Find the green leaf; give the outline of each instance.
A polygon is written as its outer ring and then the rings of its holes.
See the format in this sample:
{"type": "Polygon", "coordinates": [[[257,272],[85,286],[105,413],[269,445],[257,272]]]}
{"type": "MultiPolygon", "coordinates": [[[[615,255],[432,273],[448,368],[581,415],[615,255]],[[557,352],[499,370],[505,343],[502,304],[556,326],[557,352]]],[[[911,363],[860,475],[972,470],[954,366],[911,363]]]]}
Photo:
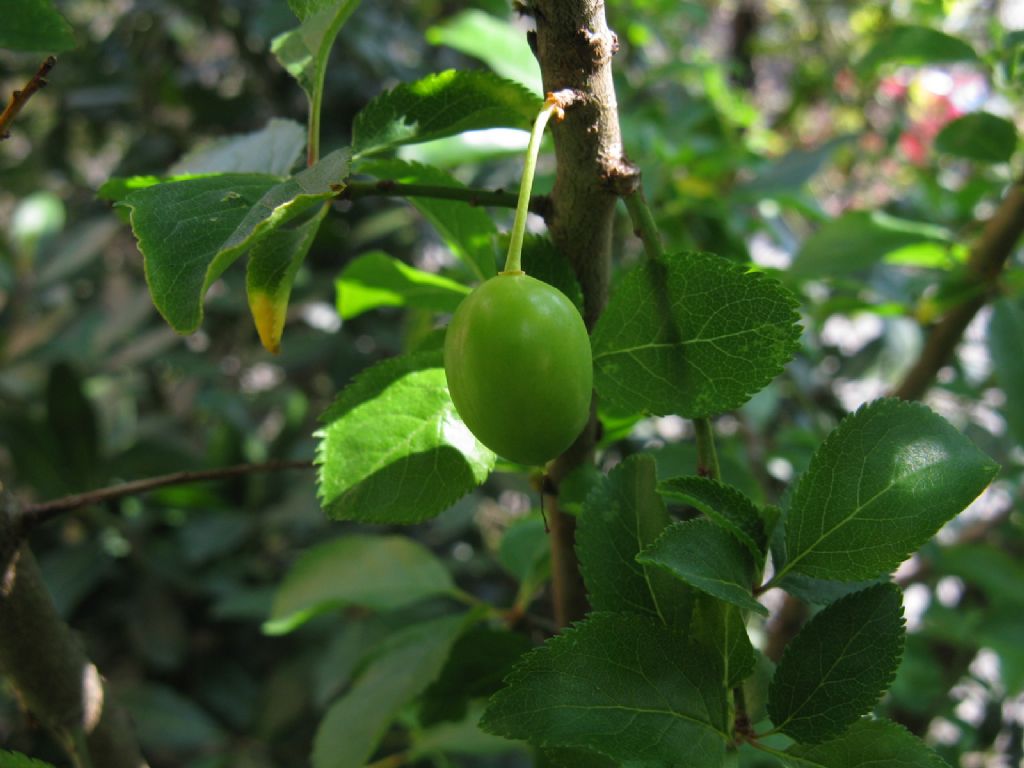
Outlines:
{"type": "Polygon", "coordinates": [[[485,480],[494,464],[494,455],[476,440],[459,418],[450,397],[439,352],[387,360],[358,375],[322,417],[323,426],[318,432],[319,494],[324,507],[333,519],[353,519],[369,522],[416,523],[434,516],[485,480]]]}
{"type": "Polygon", "coordinates": [[[582,747],[622,761],[657,761],[694,768],[717,768],[723,765],[726,740],[726,692],[722,685],[721,660],[685,635],[637,614],[599,613],[563,632],[526,656],[509,677],[508,686],[492,697],[481,722],[483,730],[510,738],[522,739],[541,747],[582,747]]]}
{"type": "Polygon", "coordinates": [[[936,567],[945,575],[958,576],[968,584],[977,587],[984,593],[986,606],[993,608],[1005,608],[1008,612],[1017,613],[1024,609],[1024,592],[1019,588],[1024,582],[1024,565],[1016,557],[1001,549],[994,548],[987,543],[963,543],[952,546],[938,548],[930,555],[936,567]]]}
{"type": "Polygon", "coordinates": [[[74,48],[77,44],[71,26],[56,9],[52,0],[0,0],[0,16],[3,20],[0,30],[0,48],[18,51],[57,53],[74,48]]]}
{"type": "Polygon", "coordinates": [[[763,168],[750,181],[737,185],[735,193],[745,199],[788,195],[797,191],[818,174],[839,148],[852,143],[856,137],[847,135],[834,138],[810,150],[794,149],[763,168]]]}
{"type": "Polygon", "coordinates": [[[282,65],[298,82],[313,105],[318,104],[322,95],[327,64],[332,46],[343,25],[359,5],[360,0],[290,0],[289,5],[302,23],[299,27],[277,36],[271,43],[271,51],[282,65]]]}
{"type": "Polygon", "coordinates": [[[274,118],[262,129],[254,132],[221,138],[198,145],[176,162],[168,171],[168,175],[173,176],[226,173],[260,173],[283,177],[291,173],[305,148],[306,132],[303,126],[293,120],[274,118]]]}
{"type": "Polygon", "coordinates": [[[290,632],[317,614],[346,606],[357,606],[377,611],[392,611],[434,597],[450,595],[455,591],[455,585],[445,567],[429,550],[405,536],[348,535],[310,548],[296,561],[275,593],[271,616],[264,626],[264,632],[275,635],[290,632]]]}
{"type": "Polygon", "coordinates": [[[789,269],[790,274],[800,279],[837,277],[868,269],[889,255],[908,247],[928,243],[935,243],[953,247],[951,234],[941,227],[897,218],[879,211],[872,212],[859,211],[847,213],[826,223],[805,241],[789,269]]]}
{"type": "Polygon", "coordinates": [[[1009,120],[984,112],[977,112],[960,117],[946,124],[935,138],[935,148],[940,152],[984,163],[1003,163],[1009,161],[1017,147],[1018,138],[1015,125],[1009,120]]]}
{"type": "Polygon", "coordinates": [[[132,227],[145,260],[147,279],[154,304],[171,326],[180,332],[190,332],[198,328],[202,317],[202,299],[210,285],[243,251],[239,248],[226,249],[225,245],[265,194],[279,182],[276,178],[264,175],[227,174],[161,183],[131,192],[121,204],[129,208],[132,227]]]}
{"type": "Polygon", "coordinates": [[[488,72],[447,70],[412,83],[402,84],[374,99],[356,116],[353,127],[353,148],[356,156],[361,157],[403,144],[424,142],[473,130],[500,127],[529,129],[542,105],[542,99],[520,85],[488,72]]]}
{"type": "Polygon", "coordinates": [[[656,491],[656,466],[653,458],[645,454],[638,454],[623,461],[592,490],[585,503],[577,525],[576,538],[577,553],[591,606],[598,611],[623,611],[643,614],[679,629],[687,627],[693,598],[688,589],[659,568],[644,566],[637,562],[637,555],[656,540],[671,522],[664,503],[656,491]]]}
{"type": "Polygon", "coordinates": [[[534,93],[543,93],[542,79],[538,63],[526,40],[526,33],[504,20],[477,9],[467,9],[428,29],[426,33],[427,42],[434,45],[444,45],[483,61],[498,75],[520,83],[534,93]]]}
{"type": "Polygon", "coordinates": [[[507,529],[502,537],[499,549],[499,559],[504,569],[514,576],[519,583],[516,605],[524,607],[529,604],[542,585],[550,578],[551,567],[548,535],[544,521],[538,515],[521,519],[515,522],[507,529]]]}
{"type": "Polygon", "coordinates": [[[472,164],[483,164],[505,159],[511,162],[522,159],[529,142],[529,131],[512,128],[493,128],[467,132],[418,144],[401,146],[398,151],[402,159],[447,169],[462,167],[472,164]]]}
{"type": "Polygon", "coordinates": [[[467,619],[462,616],[448,616],[408,627],[389,637],[347,693],[329,708],[320,723],[315,736],[312,757],[312,768],[361,768],[373,754],[382,736],[401,708],[408,704],[439,675],[456,640],[466,627],[467,619]]]}
{"type": "Polygon", "coordinates": [[[1001,408],[1009,428],[1020,444],[1024,444],[1024,398],[1011,394],[1024,392],[1024,297],[1004,298],[994,302],[988,332],[988,347],[992,360],[996,381],[1007,396],[1001,408]]]}
{"type": "Polygon", "coordinates": [[[326,9],[338,5],[337,0],[288,0],[288,5],[292,11],[300,21],[305,21],[317,15],[326,9]]]}
{"type": "Polygon", "coordinates": [[[346,151],[337,151],[288,180],[281,181],[269,175],[227,174],[167,182],[139,189],[129,194],[121,204],[129,208],[132,227],[145,260],[146,275],[154,304],[173,328],[182,334],[197,330],[202,320],[202,301],[209,287],[233,261],[273,231],[337,194],[336,185],[347,175],[348,157],[346,151]]]}
{"type": "Polygon", "coordinates": [[[249,307],[262,344],[269,351],[276,354],[279,350],[292,288],[298,271],[309,252],[329,207],[323,204],[312,216],[292,227],[281,227],[272,231],[253,247],[248,259],[246,284],[249,307]]]}
{"type": "Polygon", "coordinates": [[[748,677],[756,666],[756,653],[751,642],[742,613],[738,608],[705,594],[697,594],[695,601],[693,618],[689,628],[690,636],[698,639],[706,647],[714,650],[721,657],[722,680],[723,689],[730,690],[748,677]]]}
{"type": "Polygon", "coordinates": [[[891,721],[864,719],[857,722],[840,737],[823,744],[811,746],[799,744],[788,748],[789,763],[796,768],[878,768],[882,767],[917,768],[948,768],[947,764],[918,738],[901,726],[891,721]]]}
{"type": "Polygon", "coordinates": [[[600,395],[626,411],[645,410],[656,415],[675,414],[688,418],[701,418],[737,408],[778,374],[796,351],[799,334],[797,303],[789,291],[774,280],[725,259],[706,253],[683,253],[641,263],[621,279],[593,333],[595,386],[600,395]]]}
{"type": "Polygon", "coordinates": [[[768,610],[751,596],[755,578],[755,566],[748,548],[728,531],[706,518],[672,524],[657,539],[637,556],[637,562],[644,566],[658,567],[697,590],[746,610],[768,615],[768,610]]]}
{"type": "MultiPolygon", "coordinates": [[[[816,606],[823,606],[832,603],[841,598],[875,585],[889,582],[889,577],[887,573],[874,579],[854,581],[843,581],[820,579],[814,578],[794,572],[789,572],[778,582],[778,586],[794,597],[816,606]]],[[[780,556],[780,563],[784,555],[784,549],[780,556]]]]}
{"type": "Polygon", "coordinates": [[[0,750],[0,768],[54,768],[52,764],[31,758],[21,753],[0,750]]]}
{"type": "Polygon", "coordinates": [[[336,281],[337,309],[343,319],[350,319],[370,310],[382,307],[410,307],[439,312],[452,312],[470,291],[468,287],[448,278],[414,268],[381,251],[374,251],[362,255],[347,264],[336,281]]]}
{"type": "Polygon", "coordinates": [[[533,646],[528,638],[522,634],[479,625],[469,630],[456,641],[450,657],[438,678],[424,693],[420,705],[420,723],[425,727],[444,721],[458,721],[465,717],[471,699],[479,699],[491,695],[502,686],[502,682],[513,666],[533,646]]]}
{"type": "Polygon", "coordinates": [[[539,516],[531,516],[514,521],[502,536],[498,554],[501,565],[520,582],[528,580],[533,572],[537,570],[545,555],[549,552],[548,537],[543,519],[539,516]]]}
{"type": "Polygon", "coordinates": [[[927,27],[907,25],[898,25],[883,31],[869,51],[856,65],[858,71],[867,72],[883,64],[921,65],[976,60],[977,56],[972,47],[964,40],[927,27]]]}
{"type": "Polygon", "coordinates": [[[892,682],[902,653],[905,630],[900,589],[892,584],[881,584],[843,598],[823,609],[806,624],[788,646],[777,668],[769,690],[768,712],[776,729],[803,743],[817,743],[840,734],[874,705],[892,682]]]}
{"type": "Polygon", "coordinates": [[[425,758],[448,755],[476,756],[505,754],[514,751],[523,751],[523,745],[484,732],[477,726],[484,707],[480,704],[470,707],[467,716],[459,722],[442,724],[413,733],[408,756],[410,761],[416,761],[425,758]]]}
{"type": "Polygon", "coordinates": [[[97,191],[97,198],[115,203],[119,203],[134,191],[151,187],[164,182],[179,181],[194,178],[190,174],[183,177],[163,177],[151,175],[128,177],[112,177],[102,184],[97,191]]]}
{"type": "Polygon", "coordinates": [[[168,687],[154,683],[146,683],[119,693],[121,702],[131,714],[134,730],[143,749],[156,751],[215,750],[227,741],[227,735],[212,717],[195,703],[168,687]]]}
{"type": "Polygon", "coordinates": [[[659,484],[658,490],[664,497],[691,505],[706,515],[715,523],[728,531],[748,548],[757,565],[761,563],[767,551],[767,538],[763,521],[755,505],[742,491],[734,487],[707,477],[693,476],[669,478],[659,484]]]}
{"type": "MultiPolygon", "coordinates": [[[[495,243],[497,232],[495,225],[485,210],[465,202],[417,196],[409,198],[409,202],[427,218],[456,255],[470,268],[477,279],[486,280],[496,273],[496,260],[495,243]]],[[[457,188],[466,188],[447,172],[425,165],[394,160],[375,160],[360,163],[358,167],[360,172],[395,182],[457,188]]]]}
{"type": "Polygon", "coordinates": [[[922,405],[885,398],[864,406],[846,418],[816,451],[795,492],[786,522],[786,561],[776,578],[793,571],[824,579],[853,580],[868,579],[890,572],[981,493],[998,471],[998,466],[946,421],[922,405]]]}

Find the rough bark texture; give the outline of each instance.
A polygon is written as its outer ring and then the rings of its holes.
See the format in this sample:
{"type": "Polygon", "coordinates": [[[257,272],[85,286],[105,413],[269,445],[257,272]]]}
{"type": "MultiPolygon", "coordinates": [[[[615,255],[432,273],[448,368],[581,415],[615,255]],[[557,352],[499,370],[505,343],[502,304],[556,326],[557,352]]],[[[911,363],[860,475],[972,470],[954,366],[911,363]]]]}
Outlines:
{"type": "Polygon", "coordinates": [[[98,672],[58,614],[30,549],[22,543],[14,503],[8,495],[0,496],[0,672],[10,680],[22,704],[60,740],[73,756],[82,735],[89,751],[88,760],[75,762],[101,768],[142,768],[146,766],[125,713],[113,703],[98,672]]]}
{"type": "MultiPolygon", "coordinates": [[[[610,61],[619,44],[606,23],[604,3],[599,0],[538,0],[529,6],[536,23],[535,48],[547,93],[571,90],[576,96],[563,121],[552,126],[558,168],[547,221],[555,246],[570,260],[585,295],[584,320],[591,329],[607,302],[610,267],[612,226],[617,195],[632,190],[639,182],[639,172],[624,158],[610,61]]],[[[574,549],[575,519],[557,509],[557,488],[562,479],[583,462],[591,460],[597,432],[594,419],[575,445],[551,465],[545,502],[551,531],[555,620],[562,626],[585,615],[587,604],[574,549]]]]}
{"type": "Polygon", "coordinates": [[[547,93],[569,89],[575,92],[578,100],[566,113],[564,120],[552,126],[558,170],[552,194],[552,213],[548,222],[554,242],[572,263],[585,293],[585,320],[591,328],[606,303],[610,270],[611,236],[616,194],[631,190],[639,181],[639,172],[624,158],[611,65],[619,42],[606,23],[604,3],[598,0],[540,0],[535,5],[536,49],[547,93]]]}

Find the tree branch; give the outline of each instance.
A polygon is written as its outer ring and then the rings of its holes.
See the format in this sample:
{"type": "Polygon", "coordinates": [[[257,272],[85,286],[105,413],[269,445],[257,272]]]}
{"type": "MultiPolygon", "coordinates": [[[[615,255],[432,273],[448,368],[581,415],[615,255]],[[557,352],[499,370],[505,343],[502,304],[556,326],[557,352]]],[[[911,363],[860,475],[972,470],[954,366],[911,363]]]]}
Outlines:
{"type": "MultiPolygon", "coordinates": [[[[340,185],[339,200],[355,200],[370,197],[426,197],[461,201],[473,206],[501,207],[516,208],[518,195],[504,190],[488,190],[473,188],[420,184],[409,184],[388,180],[382,180],[374,182],[363,182],[353,181],[340,185]]],[[[529,210],[546,217],[550,211],[550,199],[543,195],[536,195],[531,198],[529,210]]]]}
{"type": "Polygon", "coordinates": [[[209,470],[178,472],[129,482],[69,496],[46,502],[24,506],[17,520],[22,536],[33,528],[65,512],[129,496],[140,495],[163,487],[224,479],[258,473],[274,472],[291,469],[311,469],[315,467],[310,461],[294,460],[276,460],[260,464],[243,464],[209,470]]]}
{"type": "Polygon", "coordinates": [[[109,768],[145,768],[145,763],[125,713],[116,705],[96,667],[86,656],[67,625],[59,617],[35,559],[27,545],[23,543],[19,524],[20,512],[13,497],[0,491],[0,628],[0,671],[10,680],[26,708],[54,734],[77,764],[109,768]]]}
{"type": "MultiPolygon", "coordinates": [[[[612,223],[617,194],[635,188],[640,172],[624,157],[610,60],[618,47],[616,35],[607,27],[603,0],[537,0],[529,5],[536,22],[536,34],[530,36],[541,68],[544,90],[548,93],[571,91],[575,97],[563,120],[552,127],[557,164],[556,180],[551,195],[551,208],[545,217],[556,248],[569,260],[584,292],[584,321],[592,329],[606,303],[610,273],[612,223]]],[[[558,508],[556,492],[562,480],[576,467],[591,461],[599,430],[593,408],[591,422],[574,445],[548,467],[547,499],[552,553],[552,586],[556,621],[561,625],[582,617],[588,608],[574,547],[575,518],[558,508]]]]}
{"type": "Polygon", "coordinates": [[[47,85],[46,77],[56,64],[56,58],[50,55],[40,66],[36,73],[21,90],[14,91],[11,100],[0,115],[0,141],[9,138],[9,126],[35,93],[47,85]]]}
{"type": "Polygon", "coordinates": [[[917,360],[892,395],[907,400],[919,400],[931,385],[939,369],[948,362],[968,325],[994,292],[1004,265],[1024,231],[1024,181],[1019,181],[1011,186],[996,212],[986,224],[968,259],[967,266],[967,287],[975,286],[977,290],[966,300],[949,311],[933,328],[917,360]]]}

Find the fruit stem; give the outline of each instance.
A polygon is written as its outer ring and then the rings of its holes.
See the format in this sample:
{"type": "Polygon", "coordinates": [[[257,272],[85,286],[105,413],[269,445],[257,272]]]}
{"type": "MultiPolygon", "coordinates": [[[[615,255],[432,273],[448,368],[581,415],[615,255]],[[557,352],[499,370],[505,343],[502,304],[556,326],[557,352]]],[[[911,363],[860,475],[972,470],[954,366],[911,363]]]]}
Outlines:
{"type": "Polygon", "coordinates": [[[532,190],[541,141],[546,126],[552,115],[557,115],[560,120],[564,113],[555,95],[549,94],[534,123],[527,150],[516,210],[504,272],[514,274],[521,273],[521,257],[532,190]]]}

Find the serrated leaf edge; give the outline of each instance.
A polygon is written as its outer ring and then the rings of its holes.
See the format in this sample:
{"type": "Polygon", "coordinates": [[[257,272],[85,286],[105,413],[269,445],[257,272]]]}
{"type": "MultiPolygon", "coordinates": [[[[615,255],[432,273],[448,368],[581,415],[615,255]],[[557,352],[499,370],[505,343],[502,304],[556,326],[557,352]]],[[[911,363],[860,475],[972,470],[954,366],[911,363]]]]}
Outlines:
{"type": "Polygon", "coordinates": [[[675,499],[681,499],[697,509],[717,526],[726,530],[745,545],[755,559],[755,567],[766,557],[768,544],[770,540],[764,526],[764,522],[756,505],[743,491],[732,485],[713,478],[696,475],[680,475],[658,482],[657,491],[660,495],[675,499]],[[686,491],[675,490],[670,485],[674,480],[693,479],[715,486],[726,494],[741,499],[754,513],[766,542],[766,549],[762,550],[749,534],[725,515],[712,507],[703,500],[686,491]]]}
{"type": "MultiPolygon", "coordinates": [[[[869,710],[885,695],[895,679],[905,651],[906,627],[906,619],[901,590],[893,581],[882,584],[874,585],[863,590],[846,595],[822,608],[804,627],[810,626],[812,622],[822,614],[871,590],[885,590],[895,592],[899,597],[900,629],[898,647],[891,670],[872,704],[868,705],[869,710]]],[[[767,704],[770,717],[773,690],[776,678],[788,658],[792,659],[798,651],[796,640],[799,636],[799,632],[792,643],[787,644],[777,665],[769,686],[767,704]]],[[[863,715],[842,730],[816,742],[799,742],[804,744],[815,745],[833,740],[845,733],[857,722],[864,719],[863,715]]],[[[785,733],[785,724],[794,718],[791,717],[780,725],[772,721],[775,730],[785,733]]]]}
{"type": "MultiPolygon", "coordinates": [[[[860,723],[881,723],[894,730],[901,732],[901,737],[906,736],[919,743],[928,751],[931,763],[937,768],[950,768],[949,764],[936,752],[922,740],[903,725],[893,720],[882,718],[875,718],[868,716],[862,716],[841,733],[825,741],[811,745],[803,743],[798,743],[792,746],[818,746],[825,745],[832,741],[836,740],[860,723]]],[[[792,762],[799,768],[806,766],[813,766],[817,768],[830,768],[832,767],[797,755],[792,755],[788,752],[778,754],[785,759],[792,762]]]]}
{"type": "Polygon", "coordinates": [[[394,97],[402,91],[410,89],[414,86],[433,80],[446,77],[457,78],[466,81],[486,81],[492,84],[500,84],[504,87],[519,91],[522,96],[535,103],[536,107],[529,115],[523,114],[524,125],[519,127],[527,128],[534,117],[534,113],[540,109],[542,103],[540,97],[518,82],[501,76],[486,70],[465,70],[447,69],[427,75],[413,82],[403,82],[377,95],[357,114],[353,126],[352,135],[353,159],[358,160],[372,155],[394,144],[374,146],[359,149],[359,138],[355,128],[360,114],[370,111],[384,101],[394,97]]]}
{"type": "MultiPolygon", "coordinates": [[[[403,374],[392,380],[393,383],[406,375],[436,368],[444,369],[440,351],[435,350],[384,359],[356,374],[320,416],[318,420],[323,425],[314,431],[313,436],[317,441],[313,461],[316,471],[317,497],[322,507],[332,519],[340,520],[349,518],[336,517],[332,511],[338,502],[328,502],[324,495],[323,489],[326,461],[325,450],[326,430],[332,420],[332,413],[344,406],[346,397],[353,397],[352,389],[368,379],[375,372],[389,365],[397,367],[404,365],[409,366],[403,374]]],[[[465,494],[454,492],[438,496],[439,504],[447,508],[465,494]]],[[[391,521],[385,518],[373,517],[365,521],[376,523],[416,524],[406,520],[391,521]]],[[[347,408],[346,413],[372,401],[375,398],[367,398],[347,408]]],[[[453,403],[450,411],[454,418],[459,419],[453,403]]],[[[351,487],[358,487],[362,481],[351,487]]]]}
{"type": "MultiPolygon", "coordinates": [[[[616,617],[632,617],[639,621],[645,621],[688,642],[686,634],[663,624],[657,624],[652,617],[637,613],[613,611],[595,611],[563,628],[559,633],[547,639],[545,643],[523,654],[513,668],[503,679],[503,687],[488,698],[487,706],[477,726],[486,733],[512,740],[520,739],[494,729],[488,721],[488,711],[495,700],[501,697],[506,689],[528,677],[529,671],[526,667],[533,658],[550,653],[551,644],[571,643],[573,637],[592,624],[607,621],[616,617]]],[[[589,745],[569,744],[528,740],[530,744],[543,748],[555,747],[576,748],[592,751],[614,760],[614,757],[589,745]]],[[[726,733],[720,731],[711,724],[689,718],[682,718],[688,721],[702,726],[715,733],[727,741],[731,737],[726,733]]]]}
{"type": "MultiPolygon", "coordinates": [[[[644,567],[654,567],[682,582],[688,586],[715,600],[728,604],[741,610],[753,610],[765,616],[769,615],[768,609],[759,603],[756,609],[746,605],[741,605],[709,592],[682,575],[666,564],[650,558],[649,552],[657,547],[661,541],[678,529],[690,527],[694,524],[709,525],[731,537],[735,541],[746,549],[745,543],[730,530],[718,524],[708,517],[673,522],[666,526],[654,541],[638,553],[635,557],[636,562],[644,567]]],[[[752,601],[758,603],[751,591],[750,596],[752,601]]],[[[734,587],[731,582],[722,582],[734,587]]]]}
{"type": "MultiPolygon", "coordinates": [[[[746,383],[740,396],[723,408],[707,411],[700,409],[676,413],[685,418],[707,418],[740,407],[777,377],[799,349],[799,341],[802,328],[800,324],[799,302],[790,289],[779,280],[770,276],[763,272],[737,263],[713,253],[702,251],[684,251],[663,255],[657,263],[667,266],[668,260],[679,258],[696,257],[713,260],[726,271],[753,280],[771,284],[777,287],[789,310],[790,323],[786,326],[795,331],[782,350],[787,359],[778,366],[775,372],[746,383]]],[[[642,262],[627,273],[628,275],[648,267],[648,262],[642,262]]],[[[595,366],[600,358],[617,352],[598,353],[595,348],[594,359],[595,366]]],[[[594,336],[601,324],[602,317],[595,328],[594,336]]],[[[693,339],[681,344],[691,343],[701,339],[693,339]]],[[[667,413],[651,412],[655,415],[668,415],[667,413]]],[[[614,299],[614,291],[609,298],[614,299]]]]}
{"type": "MultiPolygon", "coordinates": [[[[831,448],[841,439],[846,439],[846,433],[851,429],[859,416],[872,409],[887,409],[919,412],[930,418],[936,418],[947,424],[949,423],[925,404],[893,397],[884,397],[863,404],[853,412],[847,414],[833,430],[826,437],[815,451],[807,468],[796,482],[790,503],[784,511],[786,529],[783,533],[788,536],[789,515],[806,492],[806,483],[817,458],[831,448]]],[[[793,569],[793,563],[797,562],[814,549],[809,549],[795,559],[787,559],[771,581],[776,582],[793,569]]],[[[999,465],[975,446],[975,451],[989,459],[991,470],[990,482],[998,471],[999,465]]],[[[837,581],[855,581],[861,579],[833,579],[837,581]]],[[[904,557],[912,553],[917,548],[912,548],[902,556],[904,557]]],[[[870,578],[876,578],[882,574],[876,574],[870,578]]],[[[846,520],[841,525],[845,525],[850,520],[846,520]]]]}

